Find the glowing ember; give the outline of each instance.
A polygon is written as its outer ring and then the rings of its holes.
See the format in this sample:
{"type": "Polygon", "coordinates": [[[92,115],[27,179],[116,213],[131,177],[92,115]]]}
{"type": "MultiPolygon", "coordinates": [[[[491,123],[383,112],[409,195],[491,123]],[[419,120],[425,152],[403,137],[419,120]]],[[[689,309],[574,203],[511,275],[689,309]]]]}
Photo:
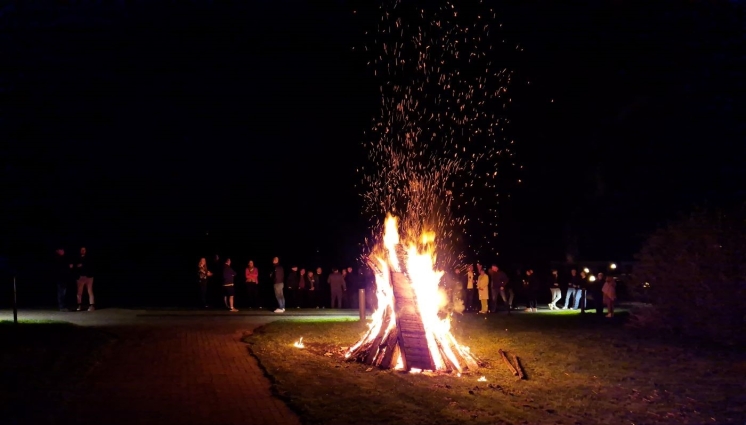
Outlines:
{"type": "Polygon", "coordinates": [[[302,342],[303,338],[301,337],[299,341],[296,341],[293,345],[294,347],[302,349],[305,348],[304,344],[302,342]]]}
{"type": "Polygon", "coordinates": [[[478,382],[487,382],[487,380],[485,376],[481,376],[478,380],[478,382]]]}
{"type": "Polygon", "coordinates": [[[399,234],[397,218],[390,215],[386,218],[384,234],[380,245],[368,259],[375,272],[378,304],[367,333],[347,351],[346,358],[387,368],[403,369],[415,373],[429,370],[433,372],[460,372],[477,367],[477,362],[467,347],[459,345],[450,331],[450,314],[441,319],[439,313],[446,303],[446,298],[437,285],[444,273],[435,269],[435,235],[427,232],[416,237],[407,237],[402,241],[399,234]],[[397,291],[394,285],[398,285],[401,300],[394,296],[397,291]],[[415,367],[423,364],[431,364],[429,368],[415,367]],[[419,340],[424,341],[422,348],[416,345],[419,340]],[[411,297],[402,295],[411,293],[411,297]]]}

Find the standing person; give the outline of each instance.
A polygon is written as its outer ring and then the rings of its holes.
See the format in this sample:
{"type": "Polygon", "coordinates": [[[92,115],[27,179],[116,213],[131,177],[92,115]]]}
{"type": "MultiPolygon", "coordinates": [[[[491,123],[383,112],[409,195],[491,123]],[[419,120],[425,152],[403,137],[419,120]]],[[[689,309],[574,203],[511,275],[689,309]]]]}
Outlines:
{"type": "Polygon", "coordinates": [[[497,282],[496,283],[498,269],[496,265],[492,264],[487,271],[488,276],[490,281],[489,290],[489,298],[488,305],[490,312],[496,312],[497,308],[498,293],[497,282]]]}
{"type": "MultiPolygon", "coordinates": [[[[343,278],[345,281],[345,287],[347,287],[348,281],[348,275],[346,267],[341,269],[341,274],[343,278]]],[[[347,297],[346,288],[342,299],[342,308],[348,308],[348,300],[345,298],[347,297]]]]}
{"type": "Polygon", "coordinates": [[[299,273],[298,294],[298,304],[299,308],[305,308],[308,306],[307,303],[308,297],[307,295],[310,284],[308,283],[306,271],[305,269],[301,269],[299,273]]]}
{"type": "Polygon", "coordinates": [[[576,269],[572,269],[571,272],[566,293],[565,303],[562,309],[564,310],[568,309],[568,305],[573,298],[574,303],[574,307],[570,307],[571,310],[574,310],[578,308],[580,295],[580,276],[578,276],[576,269]]]}
{"type": "Polygon", "coordinates": [[[558,274],[558,272],[555,268],[552,272],[550,279],[550,284],[551,300],[549,304],[549,309],[552,310],[558,309],[556,304],[561,298],[561,292],[558,274]]]}
{"type": "Polygon", "coordinates": [[[273,264],[274,268],[271,274],[272,281],[274,285],[274,293],[278,304],[278,308],[273,312],[278,313],[285,313],[284,280],[285,282],[284,269],[280,264],[279,257],[273,257],[273,264]]]}
{"type": "Polygon", "coordinates": [[[247,304],[251,308],[260,308],[258,282],[259,273],[258,268],[255,267],[254,262],[250,260],[245,270],[246,287],[247,291],[248,300],[247,304]]]}
{"type": "Polygon", "coordinates": [[[539,285],[537,280],[532,269],[527,269],[525,277],[523,280],[524,293],[525,293],[527,301],[527,306],[526,311],[531,312],[537,312],[537,299],[538,289],[539,285]]]}
{"type": "Polygon", "coordinates": [[[490,277],[493,291],[494,291],[494,311],[497,312],[497,296],[500,295],[506,306],[508,313],[512,308],[514,294],[512,290],[508,287],[509,281],[507,274],[499,269],[497,265],[492,265],[490,277]]]}
{"type": "Polygon", "coordinates": [[[489,296],[489,277],[484,270],[480,268],[479,271],[479,276],[477,284],[479,298],[481,305],[481,310],[477,313],[484,314],[489,312],[488,308],[489,296]]]}
{"type": "Polygon", "coordinates": [[[604,304],[606,305],[608,311],[607,318],[612,318],[614,315],[614,304],[616,297],[616,282],[612,276],[607,277],[602,289],[603,297],[604,304]]]}
{"type": "Polygon", "coordinates": [[[299,308],[298,297],[298,293],[297,295],[299,285],[298,268],[297,266],[292,266],[285,280],[285,290],[286,304],[291,308],[299,308]]]}
{"type": "Polygon", "coordinates": [[[326,307],[331,295],[329,291],[328,281],[324,278],[323,274],[323,270],[321,267],[317,267],[315,275],[316,280],[315,291],[318,291],[316,295],[318,305],[323,309],[326,307]]]}
{"type": "Polygon", "coordinates": [[[470,263],[467,268],[466,277],[466,286],[465,307],[467,311],[474,310],[475,288],[475,277],[473,267],[470,263]]]}
{"type": "Polygon", "coordinates": [[[80,256],[74,266],[74,269],[77,276],[77,293],[76,297],[77,301],[77,311],[82,311],[82,300],[83,290],[87,289],[89,304],[88,311],[95,311],[95,303],[93,289],[93,282],[94,276],[93,266],[87,253],[86,247],[80,247],[80,256]]]}
{"type": "Polygon", "coordinates": [[[515,293],[511,286],[512,286],[510,281],[506,274],[503,271],[504,279],[504,284],[500,288],[500,294],[502,299],[506,305],[509,313],[513,308],[515,293]]]}
{"type": "Polygon", "coordinates": [[[592,294],[594,301],[594,306],[596,310],[596,314],[601,317],[604,313],[603,296],[603,286],[606,280],[603,272],[599,272],[595,280],[591,282],[590,281],[589,290],[592,294]]]}
{"type": "Polygon", "coordinates": [[[309,300],[309,305],[312,309],[314,306],[317,310],[321,307],[320,300],[320,276],[316,275],[312,270],[309,270],[307,279],[310,285],[308,294],[309,300]]]}
{"type": "Polygon", "coordinates": [[[316,301],[316,278],[312,270],[306,270],[306,283],[305,302],[307,308],[318,308],[316,301]]]}
{"type": "Polygon", "coordinates": [[[366,310],[373,312],[377,307],[377,297],[376,290],[375,277],[374,272],[370,268],[366,268],[364,275],[364,280],[366,299],[366,310]]]}
{"type": "Polygon", "coordinates": [[[212,272],[208,269],[206,260],[204,257],[199,260],[198,265],[198,280],[200,293],[202,304],[205,308],[209,307],[207,298],[208,278],[212,276],[212,272]]]}
{"type": "Polygon", "coordinates": [[[333,268],[328,280],[331,292],[331,308],[337,308],[342,309],[342,302],[346,288],[346,283],[344,277],[340,274],[338,269],[333,268]]]}
{"type": "Polygon", "coordinates": [[[360,276],[352,267],[348,267],[347,270],[346,283],[347,291],[346,295],[348,307],[353,309],[359,307],[359,291],[362,287],[360,283],[360,276]]]}
{"type": "Polygon", "coordinates": [[[587,302],[587,298],[586,296],[588,285],[588,277],[585,271],[581,271],[580,276],[580,286],[578,292],[580,300],[580,307],[581,313],[585,313],[586,306],[587,302]]]}
{"type": "Polygon", "coordinates": [[[225,262],[222,275],[223,281],[224,303],[227,308],[232,312],[237,312],[238,310],[234,308],[235,284],[234,279],[237,274],[231,267],[231,259],[227,258],[225,262]]]}
{"type": "Polygon", "coordinates": [[[208,264],[208,269],[212,274],[212,279],[208,279],[208,290],[207,288],[208,305],[209,305],[218,300],[222,291],[221,287],[223,282],[222,275],[224,265],[217,253],[210,264],[208,264]]]}
{"type": "Polygon", "coordinates": [[[70,264],[66,261],[64,249],[58,248],[55,252],[52,274],[57,287],[57,298],[59,311],[64,312],[69,311],[66,298],[67,294],[67,289],[70,277],[70,264]]]}
{"type": "Polygon", "coordinates": [[[449,295],[448,300],[451,310],[454,310],[460,313],[463,313],[464,305],[463,301],[461,277],[461,269],[456,266],[448,276],[449,280],[448,285],[448,291],[449,295]]]}

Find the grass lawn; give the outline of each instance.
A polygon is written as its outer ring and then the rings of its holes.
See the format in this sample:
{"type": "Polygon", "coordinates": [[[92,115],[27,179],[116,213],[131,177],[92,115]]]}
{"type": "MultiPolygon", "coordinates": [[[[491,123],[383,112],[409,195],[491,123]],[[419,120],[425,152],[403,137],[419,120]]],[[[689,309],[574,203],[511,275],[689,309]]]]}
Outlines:
{"type": "Polygon", "coordinates": [[[498,424],[743,424],[746,419],[746,354],[737,350],[687,343],[630,329],[624,325],[624,317],[608,319],[563,312],[483,316],[467,315],[454,324],[454,334],[461,343],[470,347],[485,365],[476,374],[459,377],[417,375],[371,369],[362,365],[343,361],[339,348],[354,344],[365,328],[360,322],[280,321],[256,330],[246,341],[272,380],[275,391],[289,403],[306,424],[498,424]],[[508,370],[498,355],[499,348],[519,356],[528,380],[519,381],[508,370]],[[302,336],[306,349],[296,349],[291,344],[302,336]],[[479,376],[485,376],[488,382],[477,382],[479,376]]]}
{"type": "Polygon", "coordinates": [[[0,414],[0,423],[27,423],[40,424],[62,420],[58,416],[72,389],[93,365],[101,348],[111,341],[111,337],[96,330],[59,322],[24,321],[16,325],[8,321],[0,321],[0,414]]]}

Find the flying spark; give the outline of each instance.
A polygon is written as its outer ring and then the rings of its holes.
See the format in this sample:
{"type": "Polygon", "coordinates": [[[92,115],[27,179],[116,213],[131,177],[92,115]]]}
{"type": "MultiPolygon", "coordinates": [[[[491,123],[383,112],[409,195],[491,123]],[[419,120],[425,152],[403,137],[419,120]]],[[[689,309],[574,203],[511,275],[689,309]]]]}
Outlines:
{"type": "Polygon", "coordinates": [[[432,229],[438,236],[438,258],[442,266],[453,265],[464,257],[458,252],[469,246],[475,256],[482,247],[495,253],[496,244],[489,242],[497,232],[499,190],[505,190],[506,169],[515,163],[514,153],[509,147],[513,143],[503,130],[509,122],[503,106],[511,102],[507,95],[513,72],[498,65],[503,37],[499,37],[500,27],[493,10],[471,0],[442,2],[439,6],[423,6],[414,1],[383,0],[376,30],[370,32],[372,39],[363,49],[375,76],[380,79],[380,112],[373,122],[365,145],[372,165],[359,170],[363,178],[365,212],[373,221],[374,233],[380,234],[382,219],[389,213],[401,216],[402,228],[407,234],[416,235],[432,229]]]}

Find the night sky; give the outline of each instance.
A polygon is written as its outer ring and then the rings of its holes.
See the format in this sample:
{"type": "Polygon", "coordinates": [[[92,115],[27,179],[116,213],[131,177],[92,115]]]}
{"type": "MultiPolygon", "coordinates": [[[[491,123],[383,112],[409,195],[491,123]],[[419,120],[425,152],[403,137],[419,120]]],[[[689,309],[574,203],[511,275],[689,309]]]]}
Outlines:
{"type": "MultiPolygon", "coordinates": [[[[188,281],[196,257],[218,252],[244,262],[251,256],[264,266],[275,254],[302,265],[350,263],[360,252],[359,244],[367,232],[356,172],[367,160],[360,143],[378,109],[377,82],[354,47],[367,42],[363,32],[375,24],[377,9],[346,1],[273,0],[252,2],[2,1],[0,44],[4,65],[0,67],[0,160],[2,176],[2,253],[21,259],[40,259],[58,244],[89,246],[110,278],[110,297],[164,287],[162,281],[188,281]]],[[[743,97],[746,65],[743,6],[736,2],[602,2],[564,4],[537,2],[495,2],[507,40],[525,50],[504,65],[515,71],[509,131],[516,141],[522,181],[501,205],[499,249],[503,263],[540,265],[572,255],[578,260],[630,260],[645,236],[657,226],[698,205],[722,206],[740,202],[744,196],[745,127],[743,97]]]]}

